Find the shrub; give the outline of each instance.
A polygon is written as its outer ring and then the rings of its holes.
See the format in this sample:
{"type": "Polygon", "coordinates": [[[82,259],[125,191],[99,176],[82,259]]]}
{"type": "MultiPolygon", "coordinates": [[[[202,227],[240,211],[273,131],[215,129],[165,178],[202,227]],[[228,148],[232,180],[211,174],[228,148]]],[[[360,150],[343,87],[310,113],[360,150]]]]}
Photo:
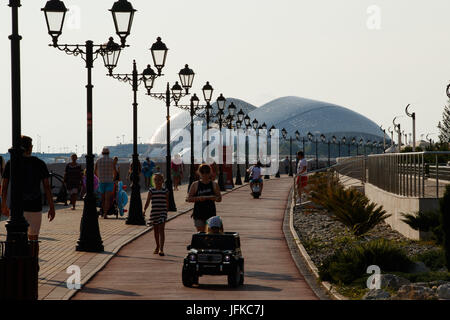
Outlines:
{"type": "Polygon", "coordinates": [[[427,232],[431,231],[433,233],[433,237],[434,241],[438,244],[442,244],[442,235],[441,216],[439,210],[421,211],[414,214],[404,213],[400,213],[403,217],[402,221],[409,225],[412,229],[427,232]]]}
{"type": "Polygon", "coordinates": [[[383,208],[370,201],[364,194],[354,189],[335,188],[334,190],[328,189],[327,198],[323,205],[326,207],[334,219],[344,224],[355,236],[359,236],[363,235],[390,216],[383,208]]]}
{"type": "Polygon", "coordinates": [[[437,271],[445,266],[445,255],[443,250],[442,249],[438,249],[436,250],[431,250],[417,255],[412,259],[414,260],[423,262],[427,267],[433,271],[437,271]]]}
{"type": "Polygon", "coordinates": [[[443,241],[443,245],[445,252],[446,267],[450,270],[450,185],[447,185],[445,190],[444,197],[440,201],[440,207],[442,223],[443,241]]]}
{"type": "Polygon", "coordinates": [[[440,216],[439,211],[435,210],[433,211],[419,211],[414,214],[406,213],[400,213],[403,217],[402,221],[409,225],[412,229],[427,232],[440,225],[440,216]]]}
{"type": "Polygon", "coordinates": [[[382,271],[391,272],[406,272],[410,266],[412,262],[401,248],[392,242],[384,239],[378,239],[351,247],[346,250],[337,250],[334,255],[327,258],[319,268],[319,273],[321,280],[336,283],[350,284],[355,280],[366,275],[367,267],[371,265],[378,265],[382,271]]]}

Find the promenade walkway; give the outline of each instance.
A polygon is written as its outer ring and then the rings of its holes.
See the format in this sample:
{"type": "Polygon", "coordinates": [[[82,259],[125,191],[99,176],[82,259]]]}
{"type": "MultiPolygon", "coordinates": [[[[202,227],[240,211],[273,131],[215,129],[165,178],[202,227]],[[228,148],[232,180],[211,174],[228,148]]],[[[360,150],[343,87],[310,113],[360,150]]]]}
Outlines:
{"type": "Polygon", "coordinates": [[[204,299],[253,299],[318,299],[298,270],[290,254],[282,229],[282,225],[292,178],[284,177],[280,179],[265,180],[264,192],[261,199],[253,199],[247,186],[224,195],[223,202],[217,205],[217,214],[223,217],[225,231],[238,231],[241,235],[241,242],[245,263],[245,286],[234,289],[228,287],[226,276],[201,276],[199,287],[187,288],[182,285],[181,278],[182,261],[186,253],[186,248],[195,229],[189,213],[182,215],[166,224],[166,256],[162,257],[152,254],[155,246],[153,232],[147,233],[121,249],[115,257],[72,298],[76,300],[111,299],[183,299],[187,300],[204,299]]]}
{"type": "MultiPolygon", "coordinates": [[[[108,262],[115,253],[125,244],[149,230],[147,226],[134,226],[125,224],[126,217],[99,219],[99,225],[104,247],[104,253],[97,253],[77,252],[75,249],[79,236],[80,222],[84,203],[78,201],[76,210],[72,211],[69,207],[65,207],[61,204],[56,205],[57,212],[54,221],[48,222],[46,212],[43,216],[40,239],[40,249],[39,262],[40,266],[39,279],[39,299],[53,300],[68,299],[75,291],[67,289],[66,280],[71,275],[66,273],[67,267],[75,264],[81,268],[81,283],[83,284],[108,262]]],[[[192,204],[185,202],[187,185],[182,185],[179,191],[174,192],[175,199],[178,211],[169,213],[169,218],[186,211],[192,208],[192,204]]],[[[6,237],[5,220],[0,225],[0,241],[4,241],[6,237]]],[[[145,201],[147,193],[143,193],[141,198],[145,201]]],[[[147,220],[149,216],[149,210],[146,216],[147,220]]]]}

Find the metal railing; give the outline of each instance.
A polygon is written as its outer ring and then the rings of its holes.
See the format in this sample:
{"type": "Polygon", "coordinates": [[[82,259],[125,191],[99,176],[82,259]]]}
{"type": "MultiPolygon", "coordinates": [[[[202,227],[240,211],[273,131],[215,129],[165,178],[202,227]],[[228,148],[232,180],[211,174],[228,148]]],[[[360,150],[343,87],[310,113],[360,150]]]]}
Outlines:
{"type": "Polygon", "coordinates": [[[369,156],[367,160],[367,177],[366,181],[386,191],[399,195],[408,197],[429,198],[439,198],[443,196],[445,186],[450,183],[450,168],[444,163],[439,163],[439,157],[446,156],[450,156],[450,152],[428,151],[423,152],[386,154],[369,156]]]}

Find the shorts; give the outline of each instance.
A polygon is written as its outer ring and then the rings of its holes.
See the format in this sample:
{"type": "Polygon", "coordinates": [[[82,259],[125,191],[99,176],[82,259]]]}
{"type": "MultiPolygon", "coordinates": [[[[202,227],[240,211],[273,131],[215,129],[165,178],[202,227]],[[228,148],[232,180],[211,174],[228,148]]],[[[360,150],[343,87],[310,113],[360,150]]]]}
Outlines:
{"type": "Polygon", "coordinates": [[[194,217],[194,223],[195,227],[205,227],[206,225],[206,220],[200,219],[195,219],[194,217]]]}
{"type": "Polygon", "coordinates": [[[99,183],[98,192],[100,192],[102,194],[108,192],[113,192],[114,188],[114,183],[112,182],[109,182],[105,183],[99,183]]]}
{"type": "Polygon", "coordinates": [[[24,211],[24,216],[27,221],[29,225],[28,230],[28,235],[33,236],[38,236],[40,232],[41,225],[42,219],[42,212],[30,212],[24,211]]]}
{"type": "Polygon", "coordinates": [[[79,192],[78,188],[71,188],[73,189],[69,189],[67,190],[69,195],[74,195],[79,193],[79,192]]]}
{"type": "Polygon", "coordinates": [[[297,185],[298,185],[303,188],[307,186],[308,177],[306,176],[298,176],[297,179],[297,185]]]}
{"type": "Polygon", "coordinates": [[[253,183],[263,183],[263,180],[260,178],[256,179],[251,179],[250,182],[253,183]]]}

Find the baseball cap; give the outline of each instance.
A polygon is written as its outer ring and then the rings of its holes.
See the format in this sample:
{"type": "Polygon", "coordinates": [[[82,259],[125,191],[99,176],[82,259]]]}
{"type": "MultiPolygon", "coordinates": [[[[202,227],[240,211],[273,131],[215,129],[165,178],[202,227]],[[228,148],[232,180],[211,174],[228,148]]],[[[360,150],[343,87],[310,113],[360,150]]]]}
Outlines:
{"type": "Polygon", "coordinates": [[[220,216],[216,216],[209,218],[207,221],[207,225],[211,228],[215,227],[218,228],[222,228],[223,226],[222,220],[220,216]]]}

